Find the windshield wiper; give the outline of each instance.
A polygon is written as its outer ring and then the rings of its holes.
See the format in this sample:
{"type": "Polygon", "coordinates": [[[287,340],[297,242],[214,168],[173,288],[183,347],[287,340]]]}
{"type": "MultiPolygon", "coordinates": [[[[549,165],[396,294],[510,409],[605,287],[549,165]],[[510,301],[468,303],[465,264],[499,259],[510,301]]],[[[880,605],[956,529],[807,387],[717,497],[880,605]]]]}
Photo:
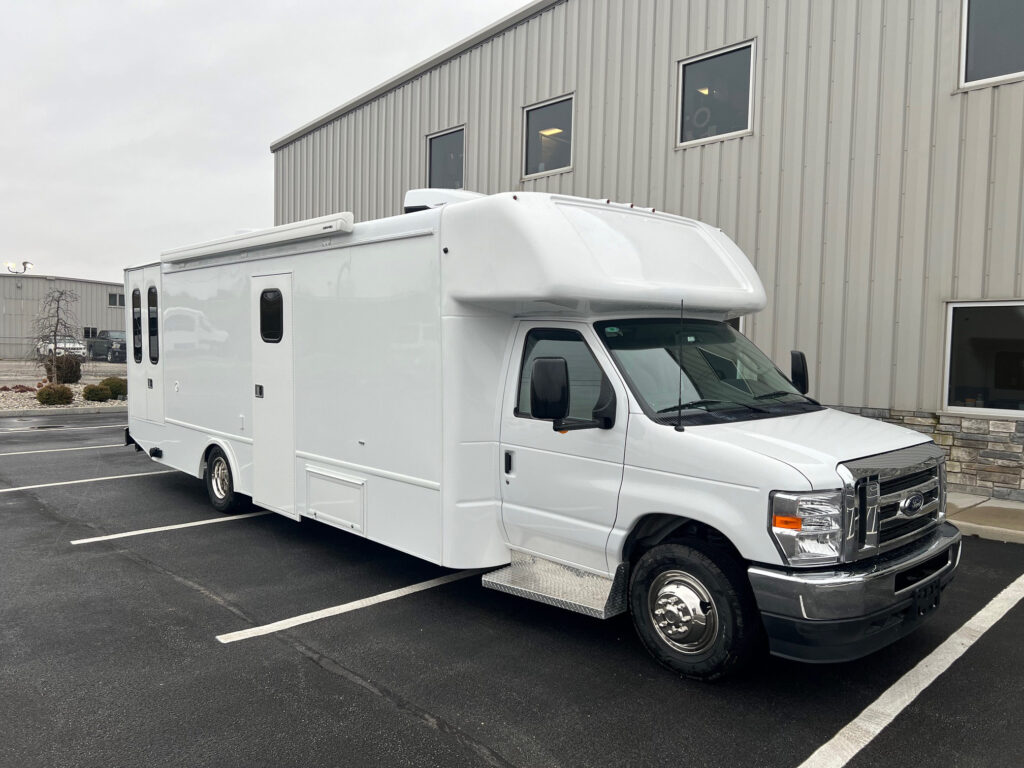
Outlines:
{"type": "Polygon", "coordinates": [[[754,400],[761,400],[780,397],[786,395],[794,395],[803,399],[804,402],[816,405],[820,404],[811,398],[796,392],[779,390],[759,395],[754,397],[754,400]]]}
{"type": "Polygon", "coordinates": [[[742,407],[754,412],[765,413],[764,409],[758,407],[735,401],[727,401],[716,399],[699,399],[661,409],[656,413],[660,414],[680,410],[685,410],[691,408],[702,407],[713,404],[726,404],[730,406],[742,407]]]}

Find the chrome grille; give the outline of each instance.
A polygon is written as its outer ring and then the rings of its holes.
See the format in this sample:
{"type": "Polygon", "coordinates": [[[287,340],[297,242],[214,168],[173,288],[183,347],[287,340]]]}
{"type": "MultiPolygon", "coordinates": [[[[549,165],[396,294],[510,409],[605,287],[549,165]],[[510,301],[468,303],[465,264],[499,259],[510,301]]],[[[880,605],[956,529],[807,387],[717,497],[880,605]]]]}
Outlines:
{"type": "Polygon", "coordinates": [[[943,450],[931,442],[909,448],[843,463],[838,467],[845,482],[847,536],[844,548],[844,558],[847,562],[858,560],[908,544],[933,529],[945,514],[945,471],[943,450]]]}

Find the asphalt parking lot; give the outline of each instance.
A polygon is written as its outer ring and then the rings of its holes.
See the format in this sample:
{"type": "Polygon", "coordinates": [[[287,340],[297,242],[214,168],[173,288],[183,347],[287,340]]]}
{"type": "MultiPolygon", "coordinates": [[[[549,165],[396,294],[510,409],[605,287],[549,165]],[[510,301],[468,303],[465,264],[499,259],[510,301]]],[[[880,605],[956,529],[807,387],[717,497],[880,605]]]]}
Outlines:
{"type": "MultiPolygon", "coordinates": [[[[0,766],[647,766],[799,766],[1024,573],[1024,546],[966,538],[961,568],[932,619],[905,640],[858,662],[818,667],[769,658],[747,678],[714,686],[684,681],[661,669],[643,650],[626,615],[602,622],[482,588],[476,575],[280,631],[222,643],[217,637],[385,593],[454,573],[314,522],[297,523],[272,514],[222,519],[209,507],[202,482],[164,469],[122,443],[125,414],[0,418],[0,766]],[[220,518],[224,521],[77,544],[73,541],[220,518]]],[[[1024,695],[1024,603],[1016,603],[848,762],[814,763],[857,766],[1024,766],[1024,742],[1018,722],[1024,695]]]]}

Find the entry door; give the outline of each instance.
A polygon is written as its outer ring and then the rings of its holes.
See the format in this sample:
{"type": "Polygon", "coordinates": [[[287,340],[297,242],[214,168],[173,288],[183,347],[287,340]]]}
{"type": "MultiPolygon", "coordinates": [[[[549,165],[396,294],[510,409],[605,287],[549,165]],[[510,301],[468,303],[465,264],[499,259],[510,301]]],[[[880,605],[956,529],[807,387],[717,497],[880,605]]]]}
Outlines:
{"type": "Polygon", "coordinates": [[[298,519],[294,499],[294,437],[293,344],[291,277],[290,273],[251,277],[250,297],[252,322],[252,362],[253,380],[251,385],[253,448],[253,500],[258,505],[298,519]]]}
{"type": "Polygon", "coordinates": [[[162,342],[163,302],[160,267],[158,265],[143,268],[143,288],[141,298],[146,331],[143,340],[143,369],[145,380],[146,417],[149,421],[162,422],[164,417],[162,355],[164,346],[162,342]]]}
{"type": "Polygon", "coordinates": [[[587,327],[563,323],[539,325],[525,322],[518,333],[513,360],[519,361],[510,372],[503,400],[499,473],[502,492],[502,519],[510,545],[556,560],[607,573],[606,543],[615,520],[623,471],[628,403],[623,385],[587,327]],[[589,428],[561,433],[554,431],[552,422],[530,418],[530,377],[533,361],[539,357],[561,357],[567,360],[570,382],[570,417],[590,420],[595,405],[612,391],[616,399],[616,419],[612,429],[589,428]]]}

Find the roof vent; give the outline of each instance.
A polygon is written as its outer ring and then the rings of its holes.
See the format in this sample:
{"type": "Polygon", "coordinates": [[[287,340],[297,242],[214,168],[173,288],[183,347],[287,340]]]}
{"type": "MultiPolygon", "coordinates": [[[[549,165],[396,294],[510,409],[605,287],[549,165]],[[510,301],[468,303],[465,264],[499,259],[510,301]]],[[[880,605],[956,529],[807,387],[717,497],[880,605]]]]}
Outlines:
{"type": "Polygon", "coordinates": [[[463,202],[484,197],[485,195],[465,190],[430,188],[407,190],[404,200],[404,214],[438,207],[451,203],[463,202]]]}

